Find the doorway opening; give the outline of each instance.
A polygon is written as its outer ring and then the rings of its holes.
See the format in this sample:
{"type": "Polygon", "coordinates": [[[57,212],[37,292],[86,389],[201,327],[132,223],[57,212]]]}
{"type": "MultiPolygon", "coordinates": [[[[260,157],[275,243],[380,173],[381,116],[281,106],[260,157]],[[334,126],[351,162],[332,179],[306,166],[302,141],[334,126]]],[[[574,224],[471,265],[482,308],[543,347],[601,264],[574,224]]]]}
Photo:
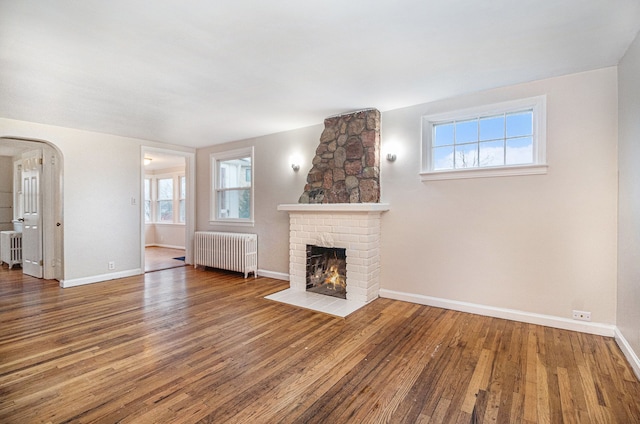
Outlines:
{"type": "Polygon", "coordinates": [[[143,148],[142,183],[142,224],[143,268],[145,273],[159,270],[184,266],[190,262],[191,249],[189,244],[193,218],[192,192],[193,182],[193,154],[161,149],[143,148]]]}
{"type": "Polygon", "coordinates": [[[63,263],[63,206],[62,155],[56,146],[46,141],[13,137],[0,137],[0,161],[7,165],[1,168],[9,172],[0,173],[0,231],[14,231],[19,228],[21,237],[21,267],[23,273],[39,278],[60,280],[64,278],[63,263]]]}

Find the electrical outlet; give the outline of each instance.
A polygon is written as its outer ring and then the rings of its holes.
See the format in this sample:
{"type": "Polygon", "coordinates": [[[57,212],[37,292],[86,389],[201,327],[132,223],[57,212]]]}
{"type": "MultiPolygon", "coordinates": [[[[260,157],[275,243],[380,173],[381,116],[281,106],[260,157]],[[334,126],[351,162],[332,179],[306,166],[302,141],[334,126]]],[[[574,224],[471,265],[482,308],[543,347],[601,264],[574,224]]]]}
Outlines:
{"type": "Polygon", "coordinates": [[[572,313],[572,318],[578,320],[587,321],[591,321],[591,312],[585,311],[573,310],[572,313]]]}
{"type": "Polygon", "coordinates": [[[110,261],[109,263],[108,261],[108,269],[111,270],[115,270],[115,263],[114,261],[110,261]]]}

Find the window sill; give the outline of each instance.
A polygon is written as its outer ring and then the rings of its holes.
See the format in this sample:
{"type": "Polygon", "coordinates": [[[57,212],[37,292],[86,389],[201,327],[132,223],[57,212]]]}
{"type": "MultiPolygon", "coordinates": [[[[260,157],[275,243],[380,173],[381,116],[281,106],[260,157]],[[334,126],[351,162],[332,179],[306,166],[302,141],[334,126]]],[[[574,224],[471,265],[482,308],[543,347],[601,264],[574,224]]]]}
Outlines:
{"type": "Polygon", "coordinates": [[[548,169],[548,165],[545,164],[541,165],[531,165],[488,168],[461,169],[453,170],[426,172],[420,172],[421,181],[447,180],[456,179],[481,178],[492,177],[518,176],[529,175],[537,175],[546,174],[548,169]]]}
{"type": "Polygon", "coordinates": [[[209,223],[210,225],[219,226],[235,226],[254,227],[255,223],[253,220],[210,220],[209,223]]]}

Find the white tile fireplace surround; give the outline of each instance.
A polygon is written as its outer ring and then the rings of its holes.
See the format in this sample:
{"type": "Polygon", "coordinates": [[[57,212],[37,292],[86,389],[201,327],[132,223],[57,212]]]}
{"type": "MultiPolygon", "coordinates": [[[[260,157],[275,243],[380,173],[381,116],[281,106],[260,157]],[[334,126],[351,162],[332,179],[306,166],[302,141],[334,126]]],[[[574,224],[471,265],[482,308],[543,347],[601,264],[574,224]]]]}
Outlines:
{"type": "Polygon", "coordinates": [[[388,204],[380,203],[340,203],[336,204],[285,204],[277,206],[279,211],[288,211],[290,218],[290,239],[289,243],[290,257],[290,288],[266,297],[269,299],[343,317],[358,309],[378,297],[380,272],[379,267],[380,252],[381,214],[390,209],[388,204]],[[306,259],[307,245],[346,249],[347,274],[346,279],[347,289],[346,300],[306,291],[306,259]]]}

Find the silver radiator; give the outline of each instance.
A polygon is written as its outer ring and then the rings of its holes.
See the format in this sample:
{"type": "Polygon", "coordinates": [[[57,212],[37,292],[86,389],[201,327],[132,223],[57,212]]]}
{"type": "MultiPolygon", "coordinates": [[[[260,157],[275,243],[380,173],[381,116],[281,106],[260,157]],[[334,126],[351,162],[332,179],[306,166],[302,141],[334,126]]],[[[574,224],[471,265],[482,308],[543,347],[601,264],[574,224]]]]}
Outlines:
{"type": "Polygon", "coordinates": [[[247,278],[248,274],[253,273],[257,278],[257,234],[200,231],[195,232],[194,267],[199,265],[244,273],[244,277],[247,278]]]}

